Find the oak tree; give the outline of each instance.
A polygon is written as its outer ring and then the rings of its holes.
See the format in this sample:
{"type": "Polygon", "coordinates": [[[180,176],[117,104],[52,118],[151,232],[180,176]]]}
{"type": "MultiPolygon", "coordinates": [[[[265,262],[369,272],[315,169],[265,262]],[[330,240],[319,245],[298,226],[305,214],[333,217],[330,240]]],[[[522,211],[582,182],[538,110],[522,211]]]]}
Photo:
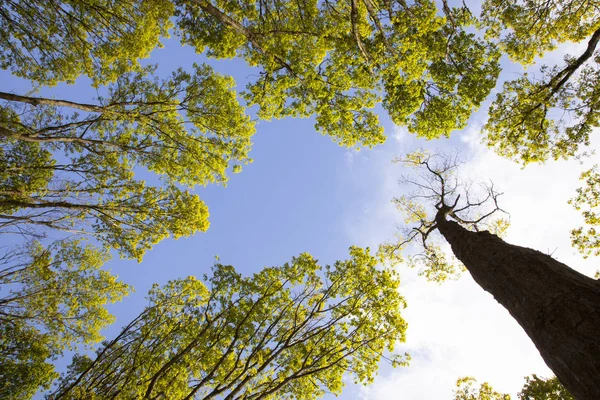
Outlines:
{"type": "Polygon", "coordinates": [[[499,54],[494,45],[485,42],[470,30],[475,20],[465,7],[451,9],[446,5],[443,10],[444,15],[439,15],[435,2],[428,0],[389,2],[384,0],[318,1],[273,0],[256,2],[234,2],[199,0],[177,0],[176,7],[178,32],[183,43],[193,46],[196,50],[218,58],[241,57],[251,66],[259,68],[259,77],[248,84],[245,98],[249,105],[259,105],[258,116],[265,119],[316,115],[316,130],[329,135],[343,146],[372,146],[383,142],[385,138],[373,107],[381,101],[395,123],[408,126],[409,130],[422,137],[435,138],[465,126],[472,111],[478,108],[494,86],[499,72],[499,54]]]}

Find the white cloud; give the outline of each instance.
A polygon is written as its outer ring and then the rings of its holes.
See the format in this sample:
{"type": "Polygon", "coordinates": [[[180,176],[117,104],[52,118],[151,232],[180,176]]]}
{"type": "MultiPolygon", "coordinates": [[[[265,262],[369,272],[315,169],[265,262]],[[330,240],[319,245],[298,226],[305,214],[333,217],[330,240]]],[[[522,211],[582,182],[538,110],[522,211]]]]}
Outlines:
{"type": "Polygon", "coordinates": [[[404,127],[394,126],[392,131],[392,135],[391,135],[397,143],[401,143],[407,139],[409,134],[407,129],[404,127]]]}
{"type": "Polygon", "coordinates": [[[344,154],[344,159],[347,167],[352,167],[353,163],[354,165],[354,160],[356,156],[357,152],[354,150],[347,150],[344,154]]]}

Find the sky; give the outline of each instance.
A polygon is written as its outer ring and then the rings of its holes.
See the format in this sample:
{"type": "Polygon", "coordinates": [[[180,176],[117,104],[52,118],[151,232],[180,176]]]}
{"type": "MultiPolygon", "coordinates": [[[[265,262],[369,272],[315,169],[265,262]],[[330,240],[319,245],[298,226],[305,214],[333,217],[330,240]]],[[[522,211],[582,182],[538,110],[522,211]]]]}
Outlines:
{"type": "MultiPolygon", "coordinates": [[[[551,162],[524,168],[498,156],[481,144],[480,130],[485,120],[485,107],[472,117],[467,128],[446,139],[426,142],[412,136],[403,128],[395,126],[382,111],[381,117],[388,139],[386,143],[371,150],[354,151],[340,147],[315,131],[311,119],[290,119],[258,123],[251,156],[254,162],[232,177],[226,187],[210,186],[196,191],[209,206],[211,227],[208,231],[189,238],[164,240],[146,254],[142,263],[115,259],[105,266],[135,288],[135,293],[109,308],[118,321],[104,332],[109,338],[140,312],[147,303],[144,296],[153,283],[164,284],[167,280],[208,273],[217,254],[221,263],[234,265],[242,274],[251,274],[266,266],[279,265],[304,252],[309,252],[324,264],[347,258],[349,246],[372,246],[392,238],[402,218],[390,200],[407,190],[397,182],[404,169],[390,160],[418,148],[458,151],[465,162],[460,175],[492,180],[503,194],[500,205],[511,215],[511,225],[506,237],[507,242],[539,250],[592,277],[598,260],[584,260],[570,245],[569,230],[579,226],[580,216],[567,202],[579,185],[578,176],[586,166],[598,161],[597,157],[584,160],[584,166],[578,160],[551,162]]],[[[411,353],[412,359],[409,367],[394,369],[382,364],[379,376],[369,387],[356,386],[349,380],[341,399],[388,400],[450,399],[458,377],[472,376],[492,384],[496,390],[514,395],[523,386],[523,376],[535,373],[542,376],[551,375],[531,341],[512,317],[466,273],[458,280],[439,285],[427,282],[414,271],[401,264],[399,270],[402,281],[400,290],[409,304],[403,315],[408,322],[407,342],[398,347],[398,351],[411,353]]],[[[188,69],[203,58],[170,39],[163,49],[156,50],[148,62],[159,63],[159,72],[165,74],[180,66],[188,69]]],[[[41,95],[87,102],[94,94],[83,79],[71,86],[63,85],[42,91],[41,95]]],[[[211,62],[221,73],[234,75],[240,83],[253,73],[240,61],[211,62]]],[[[27,84],[2,72],[0,79],[4,90],[23,94],[27,84]]],[[[581,46],[570,46],[551,55],[549,61],[560,60],[564,51],[577,51],[581,46]]],[[[519,71],[505,62],[504,78],[512,79],[519,71]]],[[[593,135],[592,148],[597,147],[600,141],[593,135]]]]}

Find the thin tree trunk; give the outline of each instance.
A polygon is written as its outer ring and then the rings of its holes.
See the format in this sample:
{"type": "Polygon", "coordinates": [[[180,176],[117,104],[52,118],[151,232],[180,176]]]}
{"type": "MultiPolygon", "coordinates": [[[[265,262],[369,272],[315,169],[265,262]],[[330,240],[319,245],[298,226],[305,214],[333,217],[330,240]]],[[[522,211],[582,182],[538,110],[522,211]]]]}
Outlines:
{"type": "Polygon", "coordinates": [[[46,98],[22,96],[10,93],[0,92],[0,99],[16,102],[20,102],[30,104],[34,106],[45,105],[60,107],[68,107],[77,109],[88,112],[104,112],[104,107],[90,104],[79,103],[63,100],[59,100],[46,98]]]}
{"type": "Polygon", "coordinates": [[[588,42],[588,46],[582,55],[573,62],[567,65],[564,69],[554,76],[546,86],[551,89],[550,97],[560,90],[560,88],[564,86],[574,73],[586,62],[593,56],[597,45],[600,40],[600,27],[593,34],[588,42]],[[561,78],[559,82],[554,82],[559,78],[561,78]]]}
{"type": "Polygon", "coordinates": [[[440,232],[450,244],[454,255],[462,261],[477,283],[509,311],[533,341],[547,365],[551,368],[562,383],[578,400],[600,400],[600,280],[594,280],[572,269],[566,265],[536,250],[509,244],[489,232],[472,232],[438,214],[436,221],[440,232]]]}
{"type": "MultiPolygon", "coordinates": [[[[102,113],[113,110],[118,107],[135,106],[153,106],[157,105],[168,106],[172,106],[176,107],[182,104],[180,101],[170,101],[166,100],[162,101],[128,101],[114,102],[104,105],[98,105],[83,103],[79,103],[66,100],[54,99],[39,97],[24,96],[0,91],[0,99],[15,102],[19,102],[29,104],[35,106],[45,105],[57,107],[66,107],[80,110],[91,113],[102,113]]],[[[126,113],[128,110],[120,110],[119,113],[126,113]]],[[[66,124],[65,126],[73,125],[71,124],[66,124]]]]}

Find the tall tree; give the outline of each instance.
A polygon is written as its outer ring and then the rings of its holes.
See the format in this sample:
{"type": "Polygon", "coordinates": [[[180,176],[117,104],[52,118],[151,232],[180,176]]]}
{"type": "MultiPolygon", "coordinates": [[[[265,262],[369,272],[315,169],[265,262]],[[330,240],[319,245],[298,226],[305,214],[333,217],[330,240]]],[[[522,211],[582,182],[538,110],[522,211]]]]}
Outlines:
{"type": "MultiPolygon", "coordinates": [[[[373,108],[380,100],[395,122],[424,137],[435,138],[463,127],[495,85],[499,72],[499,50],[493,41],[481,38],[471,30],[475,20],[466,7],[451,9],[444,0],[440,14],[433,0],[388,2],[383,0],[229,2],[201,0],[147,0],[136,2],[51,0],[23,2],[6,0],[0,7],[0,67],[44,85],[73,81],[82,74],[90,77],[94,86],[111,84],[95,102],[74,102],[1,92],[0,123],[0,230],[40,237],[50,230],[95,236],[106,249],[115,249],[123,256],[140,260],[145,251],[165,236],[185,236],[208,228],[206,206],[189,190],[196,185],[226,182],[226,171],[246,162],[253,128],[235,98],[231,81],[200,65],[193,75],[180,70],[161,82],[139,63],[167,34],[173,20],[180,40],[215,58],[240,57],[259,69],[258,78],[250,83],[244,96],[249,105],[257,105],[261,119],[316,115],[316,128],[344,146],[373,146],[386,139],[373,108]],[[140,177],[146,169],[159,175],[165,185],[149,186],[140,177]]],[[[508,92],[493,107],[490,125],[490,145],[498,145],[506,155],[527,162],[575,154],[597,122],[597,67],[590,65],[597,42],[597,5],[594,1],[552,3],[527,1],[515,8],[505,1],[488,1],[495,9],[484,22],[490,26],[501,20],[496,30],[519,29],[521,23],[537,13],[544,18],[534,29],[517,32],[515,45],[499,39],[500,50],[521,56],[520,63],[564,40],[589,40],[588,50],[562,68],[551,69],[542,85],[526,79],[508,85],[508,92]],[[561,107],[577,117],[575,126],[554,129],[548,110],[561,107]],[[515,132],[493,123],[522,121],[515,132]]],[[[425,256],[439,268],[423,272],[441,279],[451,268],[427,248],[425,256]]],[[[501,38],[492,29],[489,38],[501,38]]]]}
{"type": "Polygon", "coordinates": [[[208,229],[208,210],[198,196],[183,188],[214,183],[226,184],[228,168],[240,169],[240,165],[249,161],[250,138],[254,132],[253,125],[236,99],[232,80],[215,73],[209,66],[195,66],[194,75],[178,69],[170,78],[162,80],[152,77],[153,68],[149,67],[138,73],[124,74],[108,87],[107,97],[99,99],[98,105],[44,98],[23,96],[0,92],[0,98],[8,101],[0,115],[0,160],[2,180],[0,188],[0,230],[5,231],[31,232],[38,235],[46,229],[93,234],[107,248],[117,249],[122,256],[138,259],[155,243],[167,236],[185,236],[208,229]],[[165,185],[156,187],[146,185],[141,168],[160,175],[165,185]]]}
{"type": "Polygon", "coordinates": [[[226,184],[228,171],[250,161],[248,154],[255,127],[236,98],[233,79],[219,75],[206,65],[195,65],[192,73],[179,69],[169,77],[158,79],[153,66],[142,67],[138,59],[148,56],[170,29],[174,7],[171,1],[151,0],[131,2],[99,1],[6,1],[0,7],[0,67],[10,69],[13,74],[30,79],[34,85],[53,85],[61,81],[72,82],[81,75],[89,76],[99,95],[94,103],[0,92],[0,234],[14,233],[24,237],[17,249],[6,249],[0,274],[0,285],[3,295],[0,301],[0,398],[30,398],[40,387],[47,388],[55,376],[52,362],[66,350],[75,350],[80,344],[91,345],[101,340],[100,330],[114,320],[103,305],[121,299],[130,289],[101,267],[113,249],[123,257],[140,260],[146,251],[166,236],[181,237],[209,228],[207,207],[191,189],[213,183],[226,184]],[[82,236],[92,236],[101,248],[83,245],[82,236]],[[151,172],[159,176],[161,185],[147,185],[151,172]]]}
{"type": "Polygon", "coordinates": [[[193,74],[178,70],[165,80],[153,76],[154,66],[121,75],[103,91],[107,93],[94,104],[0,92],[0,98],[7,101],[0,106],[0,234],[14,233],[22,236],[21,251],[8,250],[0,277],[0,287],[7,296],[0,300],[0,353],[3,369],[0,373],[6,383],[0,390],[2,398],[28,398],[40,387],[47,387],[53,378],[53,368],[49,361],[80,344],[90,345],[101,340],[100,329],[114,321],[103,306],[124,296],[130,290],[101,268],[113,249],[123,257],[140,260],[146,251],[163,238],[185,236],[208,229],[208,211],[201,199],[189,190],[198,185],[226,184],[228,171],[250,161],[248,154],[254,127],[236,98],[232,79],[215,73],[207,65],[195,65],[193,74]],[[98,249],[82,245],[83,236],[91,236],[102,246],[98,249]],[[146,182],[151,172],[160,176],[162,185],[150,186],[146,182]],[[48,236],[57,242],[49,244],[48,236]]]}
{"type": "Polygon", "coordinates": [[[350,259],[323,268],[306,253],[279,267],[267,268],[245,279],[230,266],[215,264],[212,278],[207,279],[208,287],[194,277],[172,281],[162,287],[155,285],[149,294],[149,306],[114,338],[97,350],[96,358],[77,356],[50,399],[108,398],[239,399],[286,398],[313,399],[328,392],[340,393],[343,386],[342,376],[349,371],[357,382],[367,383],[372,381],[380,358],[389,359],[394,366],[405,364],[406,358],[396,356],[386,357],[398,341],[403,341],[406,324],[399,311],[406,306],[398,291],[399,281],[394,270],[377,268],[377,259],[369,254],[368,249],[350,248],[350,259]]]}
{"type": "Polygon", "coordinates": [[[422,172],[421,180],[410,180],[415,185],[416,191],[401,208],[407,211],[414,224],[398,241],[383,245],[380,251],[395,255],[410,242],[418,242],[424,249],[417,259],[422,261],[422,267],[431,270],[434,278],[452,271],[451,264],[440,256],[439,247],[430,244],[438,233],[449,244],[453,253],[469,272],[477,283],[509,311],[533,341],[547,365],[551,368],[562,383],[577,399],[594,399],[600,397],[600,335],[600,282],[571,269],[566,265],[539,251],[510,244],[485,229],[500,209],[497,202],[499,194],[492,186],[484,189],[482,198],[476,195],[473,185],[461,185],[453,174],[457,166],[456,159],[416,153],[404,160],[422,172]],[[420,207],[414,207],[418,200],[420,207]]]}
{"type": "Polygon", "coordinates": [[[109,256],[107,252],[85,244],[80,240],[64,239],[45,246],[36,241],[12,249],[6,248],[0,260],[0,285],[3,294],[0,298],[0,399],[29,399],[40,387],[48,389],[52,380],[56,378],[53,365],[49,362],[62,354],[64,350],[76,350],[78,345],[91,345],[102,340],[100,330],[115,320],[103,306],[118,301],[130,291],[130,287],[119,281],[107,271],[101,269],[109,256]]]}

